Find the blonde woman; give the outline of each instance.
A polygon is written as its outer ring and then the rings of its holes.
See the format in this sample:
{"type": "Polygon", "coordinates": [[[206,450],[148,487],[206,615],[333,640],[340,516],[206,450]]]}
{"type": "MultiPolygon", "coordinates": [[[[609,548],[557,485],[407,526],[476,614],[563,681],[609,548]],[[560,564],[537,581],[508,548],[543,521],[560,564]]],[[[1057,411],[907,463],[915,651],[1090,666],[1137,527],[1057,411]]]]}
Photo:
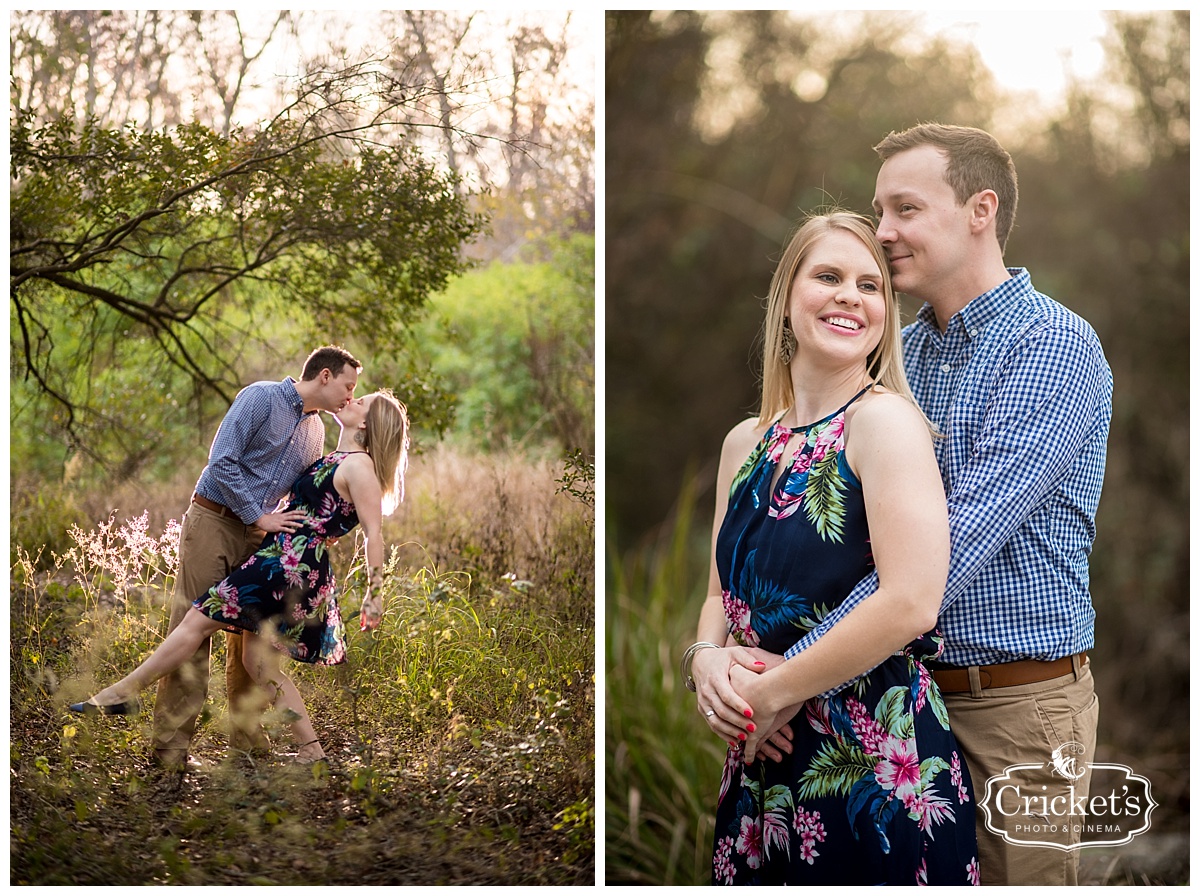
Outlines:
{"type": "Polygon", "coordinates": [[[736,426],[725,439],[719,468],[709,595],[700,615],[697,643],[685,654],[685,676],[711,729],[730,743],[716,811],[713,869],[714,884],[964,884],[978,882],[974,812],[969,775],[924,661],[941,649],[934,627],[947,575],[949,548],[947,512],[928,422],[913,401],[902,370],[898,305],[889,279],[887,258],[868,219],[844,211],[807,219],[787,246],[772,281],[765,325],[763,396],[759,415],[736,426]],[[887,626],[846,656],[812,648],[803,657],[780,663],[781,655],[821,621],[872,568],[879,572],[880,596],[893,609],[887,626]],[[774,730],[783,719],[789,737],[776,737],[770,759],[748,756],[746,730],[774,730]],[[842,668],[868,657],[879,663],[868,676],[828,697],[816,696],[848,679],[842,668]]]}
{"type": "Polygon", "coordinates": [[[78,713],[113,715],[137,712],[137,693],[184,663],[204,640],[221,629],[246,633],[242,640],[244,665],[254,680],[270,694],[274,705],[290,711],[301,763],[319,760],[325,756],[297,688],[279,669],[282,651],[300,662],[331,666],[345,661],[345,635],[326,543],[361,525],[365,531],[368,586],[360,617],[363,630],[378,626],[382,611],[380,593],[384,549],[380,532],[382,516],[390,514],[402,500],[409,439],[406,408],[386,389],[349,401],[334,415],[342,429],[336,449],[315,462],[293,484],[286,510],[304,514],[298,530],[268,535],[257,552],[226,578],[195,599],[186,616],[147,660],[123,679],[69,709],[78,713]]]}

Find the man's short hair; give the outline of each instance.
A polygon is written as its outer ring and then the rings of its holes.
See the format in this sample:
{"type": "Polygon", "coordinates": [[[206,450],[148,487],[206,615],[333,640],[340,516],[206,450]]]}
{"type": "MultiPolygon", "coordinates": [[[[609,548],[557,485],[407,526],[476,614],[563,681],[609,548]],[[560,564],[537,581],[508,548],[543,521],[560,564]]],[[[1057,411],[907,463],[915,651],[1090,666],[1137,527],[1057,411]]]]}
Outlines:
{"type": "Polygon", "coordinates": [[[917,125],[899,133],[893,131],[873,148],[883,161],[903,151],[925,145],[931,145],[942,151],[947,157],[945,179],[961,205],[983,190],[990,189],[997,194],[996,235],[1003,253],[1015,220],[1018,196],[1017,177],[1015,167],[1009,154],[991,134],[978,128],[930,123],[917,125]]]}
{"type": "Polygon", "coordinates": [[[316,378],[323,369],[328,369],[335,378],[340,376],[346,366],[351,364],[357,372],[362,370],[362,364],[347,351],[338,346],[332,345],[327,345],[316,349],[309,355],[304,365],[301,377],[302,381],[309,381],[316,378]]]}

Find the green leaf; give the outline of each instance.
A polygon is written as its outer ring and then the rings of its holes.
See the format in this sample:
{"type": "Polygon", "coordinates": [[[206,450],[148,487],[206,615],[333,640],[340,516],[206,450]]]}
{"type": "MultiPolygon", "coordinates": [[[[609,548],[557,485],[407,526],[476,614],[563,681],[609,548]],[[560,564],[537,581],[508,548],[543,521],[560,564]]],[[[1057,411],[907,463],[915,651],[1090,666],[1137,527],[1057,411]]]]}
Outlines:
{"type": "Polygon", "coordinates": [[[843,740],[825,742],[797,783],[797,796],[802,799],[826,796],[846,796],[857,781],[874,772],[874,765],[860,747],[843,740]]]}
{"type": "Polygon", "coordinates": [[[912,713],[906,710],[909,689],[904,686],[894,686],[887,691],[876,707],[875,718],[883,727],[889,733],[901,739],[907,739],[913,736],[914,730],[914,721],[912,713]]]}
{"type": "Polygon", "coordinates": [[[838,469],[839,452],[830,450],[823,459],[811,465],[808,475],[804,502],[807,515],[823,539],[838,542],[842,541],[842,525],[845,513],[842,495],[844,488],[838,469]]]}
{"type": "Polygon", "coordinates": [[[732,495],[745,480],[749,478],[760,462],[767,448],[767,440],[761,439],[747,459],[736,473],[731,484],[729,494],[732,495]]]}

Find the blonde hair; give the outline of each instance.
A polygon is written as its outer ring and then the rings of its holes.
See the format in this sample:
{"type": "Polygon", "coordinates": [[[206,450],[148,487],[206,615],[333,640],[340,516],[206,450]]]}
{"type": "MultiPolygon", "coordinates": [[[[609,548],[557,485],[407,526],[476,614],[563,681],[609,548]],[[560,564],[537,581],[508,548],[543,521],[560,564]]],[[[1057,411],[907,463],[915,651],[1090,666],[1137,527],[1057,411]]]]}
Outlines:
{"type": "Polygon", "coordinates": [[[366,416],[363,447],[370,455],[382,493],[382,509],[384,515],[390,515],[404,499],[404,476],[408,466],[409,424],[406,407],[386,388],[375,392],[376,399],[370,405],[366,416]]]}
{"type": "Polygon", "coordinates": [[[771,281],[763,334],[763,366],[762,393],[758,420],[759,426],[768,424],[793,405],[795,400],[788,364],[784,363],[781,353],[781,342],[791,286],[808,254],[821,238],[837,229],[857,236],[870,251],[881,272],[885,307],[884,330],[881,339],[866,361],[867,372],[874,382],[905,398],[920,410],[907,383],[903,367],[899,304],[891,282],[886,252],[876,237],[873,222],[864,216],[840,209],[832,209],[827,212],[810,216],[799,224],[787,244],[771,281]]]}

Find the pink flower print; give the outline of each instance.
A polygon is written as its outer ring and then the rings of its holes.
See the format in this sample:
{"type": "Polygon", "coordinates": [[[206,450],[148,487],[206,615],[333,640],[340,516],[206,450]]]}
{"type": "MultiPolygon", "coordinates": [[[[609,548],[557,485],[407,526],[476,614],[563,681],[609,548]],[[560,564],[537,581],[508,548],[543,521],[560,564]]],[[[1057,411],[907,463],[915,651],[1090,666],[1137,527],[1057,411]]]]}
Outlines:
{"type": "Polygon", "coordinates": [[[916,882],[918,886],[924,886],[928,884],[927,864],[925,858],[922,858],[917,869],[916,882]]]}
{"type": "Polygon", "coordinates": [[[926,703],[926,700],[929,693],[932,679],[930,673],[923,663],[917,663],[916,667],[918,674],[918,686],[916,699],[914,702],[914,713],[920,713],[926,703]]]}
{"type": "Polygon", "coordinates": [[[802,807],[798,807],[794,825],[797,832],[804,838],[811,839],[817,842],[823,842],[826,838],[826,832],[823,824],[820,820],[820,812],[806,813],[802,807]]]}
{"type": "Polygon", "coordinates": [[[734,841],[734,837],[724,837],[718,843],[714,855],[714,880],[725,885],[732,884],[736,870],[732,856],[734,841]]]}
{"type": "Polygon", "coordinates": [[[308,580],[309,588],[317,586],[320,576],[320,571],[315,569],[309,571],[308,580]]]}
{"type": "Polygon", "coordinates": [[[762,857],[762,833],[760,819],[744,816],[741,820],[741,830],[735,845],[739,854],[745,855],[748,868],[755,869],[760,866],[762,857]]]}
{"type": "Polygon", "coordinates": [[[880,754],[885,738],[890,737],[879,722],[872,716],[866,706],[852,697],[847,699],[846,706],[851,718],[853,732],[860,742],[865,753],[872,756],[880,754]]]}
{"type": "Polygon", "coordinates": [[[844,415],[839,415],[819,430],[815,441],[813,453],[815,463],[824,458],[831,449],[837,451],[842,449],[844,441],[843,437],[845,420],[844,415]]]}
{"type": "Polygon", "coordinates": [[[804,475],[809,471],[813,462],[820,458],[814,458],[811,452],[802,450],[796,457],[791,468],[791,473],[798,475],[804,475]]]}
{"type": "Polygon", "coordinates": [[[918,827],[926,833],[932,835],[933,826],[953,817],[953,811],[948,801],[936,793],[933,787],[929,786],[920,791],[907,791],[903,797],[903,802],[911,817],[918,822],[918,827]]]}
{"type": "Polygon", "coordinates": [[[903,798],[913,792],[920,783],[920,764],[914,737],[904,740],[888,735],[882,745],[881,754],[883,758],[876,764],[875,771],[876,780],[886,790],[894,790],[896,796],[903,798]]]}
{"type": "Polygon", "coordinates": [[[977,859],[973,858],[968,864],[966,868],[967,874],[971,885],[978,886],[980,885],[979,874],[979,868],[977,859]]]}
{"type": "Polygon", "coordinates": [[[291,612],[291,617],[293,622],[298,622],[304,619],[307,614],[307,611],[304,603],[300,602],[294,606],[291,612]]]}
{"type": "Polygon", "coordinates": [[[740,746],[730,746],[727,751],[718,798],[718,803],[723,801],[736,776],[743,775],[744,771],[742,759],[742,750],[740,746]]]}
{"type": "Polygon", "coordinates": [[[772,505],[768,511],[768,517],[778,519],[786,519],[795,513],[803,504],[803,500],[806,494],[806,490],[794,495],[786,492],[781,492],[777,501],[778,506],[772,505]]]}
{"type": "Polygon", "coordinates": [[[776,429],[771,441],[765,454],[767,459],[772,465],[777,464],[781,457],[791,434],[790,430],[776,423],[776,429]]]}
{"type": "Polygon", "coordinates": [[[222,581],[214,587],[217,596],[221,603],[220,614],[229,619],[239,618],[240,610],[238,589],[226,581],[222,581]]]}
{"type": "Polygon", "coordinates": [[[339,506],[340,496],[332,492],[328,492],[323,495],[321,505],[317,513],[323,518],[328,519],[335,514],[339,506]]]}
{"type": "Polygon", "coordinates": [[[820,854],[815,848],[817,843],[823,842],[826,838],[825,828],[820,821],[820,812],[807,813],[802,806],[797,805],[793,825],[795,831],[801,837],[800,858],[811,865],[820,854]]]}
{"type": "Polygon", "coordinates": [[[962,774],[961,760],[957,752],[953,752],[951,759],[951,782],[953,786],[957,788],[957,794],[960,804],[964,804],[970,800],[970,796],[965,786],[962,774]]]}
{"type": "Polygon", "coordinates": [[[829,702],[827,698],[813,698],[806,703],[806,718],[810,726],[819,733],[830,735],[834,734],[829,709],[829,702]]]}
{"type": "Polygon", "coordinates": [[[752,614],[751,608],[743,601],[733,596],[727,591],[722,591],[722,601],[728,629],[738,642],[745,646],[756,647],[759,643],[759,637],[753,630],[751,626],[752,614]]]}
{"type": "Polygon", "coordinates": [[[962,782],[961,760],[957,752],[952,752],[950,768],[951,776],[951,781],[954,786],[960,786],[962,782]]]}
{"type": "Polygon", "coordinates": [[[294,587],[302,587],[304,579],[302,567],[302,552],[294,551],[289,543],[281,556],[280,561],[287,583],[294,587]]]}

